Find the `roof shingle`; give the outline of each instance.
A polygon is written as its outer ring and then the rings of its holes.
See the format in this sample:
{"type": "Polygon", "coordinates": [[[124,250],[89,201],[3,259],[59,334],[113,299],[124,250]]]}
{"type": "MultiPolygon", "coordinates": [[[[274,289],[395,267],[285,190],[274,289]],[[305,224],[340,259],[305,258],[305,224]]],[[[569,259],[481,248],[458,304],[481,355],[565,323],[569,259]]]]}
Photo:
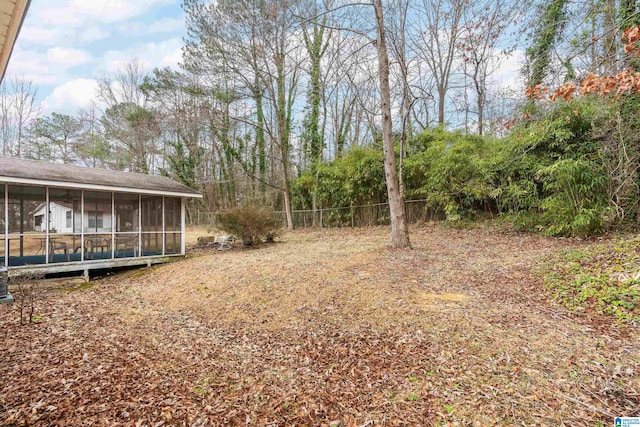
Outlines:
{"type": "Polygon", "coordinates": [[[87,186],[91,188],[102,187],[109,187],[143,193],[149,191],[154,192],[179,194],[184,196],[201,197],[200,193],[189,187],[165,177],[148,175],[136,173],[116,171],[98,168],[92,168],[51,163],[6,157],[0,157],[0,181],[12,181],[16,179],[36,180],[46,182],[50,185],[55,182],[59,187],[68,182],[69,187],[82,188],[87,186]]]}

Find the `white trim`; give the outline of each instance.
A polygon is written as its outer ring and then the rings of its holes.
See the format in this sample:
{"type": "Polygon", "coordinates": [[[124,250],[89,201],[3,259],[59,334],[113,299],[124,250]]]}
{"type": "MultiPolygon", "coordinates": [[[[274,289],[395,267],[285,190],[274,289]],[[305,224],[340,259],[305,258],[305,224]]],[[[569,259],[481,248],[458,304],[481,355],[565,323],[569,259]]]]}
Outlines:
{"type": "Polygon", "coordinates": [[[85,249],[84,226],[84,213],[85,207],[84,194],[84,190],[81,190],[81,211],[80,209],[81,222],[80,226],[81,226],[80,234],[81,236],[81,262],[85,262],[85,249]]]}
{"type": "Polygon", "coordinates": [[[74,262],[67,262],[51,264],[26,265],[18,266],[8,267],[9,277],[39,273],[45,274],[63,272],[82,271],[86,270],[110,268],[125,266],[151,265],[161,263],[169,262],[176,259],[185,258],[181,255],[175,255],[161,255],[144,257],[92,260],[88,260],[84,263],[74,262]]]}
{"type": "Polygon", "coordinates": [[[115,207],[115,192],[111,192],[111,230],[112,228],[111,235],[111,259],[115,259],[115,249],[116,251],[115,242],[116,242],[115,238],[116,228],[115,207]]]}
{"type": "Polygon", "coordinates": [[[138,246],[138,257],[142,257],[143,253],[142,240],[142,213],[141,211],[142,207],[141,196],[142,195],[138,194],[138,241],[139,239],[138,246]]]}
{"type": "Polygon", "coordinates": [[[162,210],[161,208],[162,214],[162,255],[165,255],[166,251],[166,240],[165,209],[165,198],[163,195],[161,199],[162,201],[162,210]]]}
{"type": "Polygon", "coordinates": [[[183,256],[186,252],[186,220],[185,216],[186,210],[186,200],[185,198],[181,198],[181,249],[181,253],[183,256]]]}
{"type": "Polygon", "coordinates": [[[4,185],[4,221],[5,222],[4,227],[4,232],[5,236],[4,237],[5,242],[4,243],[4,249],[5,267],[9,267],[9,235],[8,230],[9,232],[8,207],[8,184],[1,184],[4,185]]]}
{"type": "Polygon", "coordinates": [[[131,188],[79,183],[54,181],[11,177],[0,176],[0,181],[2,182],[14,184],[24,184],[74,189],[78,189],[97,190],[113,192],[119,192],[154,195],[162,195],[178,197],[186,197],[203,198],[202,194],[194,193],[187,193],[167,191],[131,188]]]}
{"type": "MultiPolygon", "coordinates": [[[[45,243],[44,241],[45,246],[44,250],[45,258],[45,264],[49,264],[49,239],[50,231],[49,233],[50,223],[50,217],[49,213],[50,209],[49,202],[50,199],[49,194],[49,187],[45,187],[45,243]]],[[[22,217],[20,221],[25,221],[22,217]]]]}

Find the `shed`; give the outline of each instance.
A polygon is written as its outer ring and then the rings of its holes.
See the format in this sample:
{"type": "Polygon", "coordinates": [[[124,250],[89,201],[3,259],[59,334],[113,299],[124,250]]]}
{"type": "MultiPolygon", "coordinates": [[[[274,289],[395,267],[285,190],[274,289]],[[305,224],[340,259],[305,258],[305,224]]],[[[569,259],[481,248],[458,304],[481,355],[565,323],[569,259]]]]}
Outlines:
{"type": "Polygon", "coordinates": [[[76,271],[83,271],[87,275],[89,270],[124,266],[147,265],[168,261],[172,257],[183,256],[185,252],[185,206],[187,198],[202,198],[201,194],[195,190],[165,177],[20,159],[0,157],[0,264],[8,268],[11,275],[36,274],[76,271]]]}

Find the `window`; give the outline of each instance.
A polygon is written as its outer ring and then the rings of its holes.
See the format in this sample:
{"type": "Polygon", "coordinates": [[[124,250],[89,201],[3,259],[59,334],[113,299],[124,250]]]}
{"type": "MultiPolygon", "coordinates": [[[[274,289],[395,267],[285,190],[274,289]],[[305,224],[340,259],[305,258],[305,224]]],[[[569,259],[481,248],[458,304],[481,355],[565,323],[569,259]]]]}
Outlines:
{"type": "Polygon", "coordinates": [[[101,211],[88,211],[88,223],[89,229],[99,229],[103,228],[103,212],[101,211]]]}
{"type": "Polygon", "coordinates": [[[69,210],[67,211],[66,212],[66,228],[71,228],[72,226],[72,212],[73,211],[69,210]]]}

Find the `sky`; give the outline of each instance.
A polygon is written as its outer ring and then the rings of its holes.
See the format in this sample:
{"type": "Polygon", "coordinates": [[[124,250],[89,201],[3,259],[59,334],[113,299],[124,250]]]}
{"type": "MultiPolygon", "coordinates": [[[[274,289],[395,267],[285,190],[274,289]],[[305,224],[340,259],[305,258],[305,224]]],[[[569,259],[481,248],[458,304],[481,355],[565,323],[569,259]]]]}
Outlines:
{"type": "Polygon", "coordinates": [[[37,89],[41,112],[48,115],[52,112],[75,114],[79,109],[87,106],[95,96],[98,80],[134,59],[141,61],[145,68],[172,66],[176,67],[181,58],[182,39],[185,34],[184,13],[180,6],[181,0],[32,0],[8,66],[7,77],[18,75],[31,80],[37,89]]]}
{"type": "MultiPolygon", "coordinates": [[[[75,115],[79,109],[87,107],[95,98],[99,79],[115,72],[125,64],[135,59],[140,61],[147,70],[167,66],[177,67],[181,59],[181,48],[186,32],[181,0],[32,0],[8,66],[6,78],[21,76],[31,80],[38,91],[37,99],[40,114],[49,114],[53,112],[75,115]]],[[[497,87],[517,87],[518,71],[522,62],[522,51],[516,51],[511,57],[503,59],[500,69],[491,79],[497,87]]]]}

